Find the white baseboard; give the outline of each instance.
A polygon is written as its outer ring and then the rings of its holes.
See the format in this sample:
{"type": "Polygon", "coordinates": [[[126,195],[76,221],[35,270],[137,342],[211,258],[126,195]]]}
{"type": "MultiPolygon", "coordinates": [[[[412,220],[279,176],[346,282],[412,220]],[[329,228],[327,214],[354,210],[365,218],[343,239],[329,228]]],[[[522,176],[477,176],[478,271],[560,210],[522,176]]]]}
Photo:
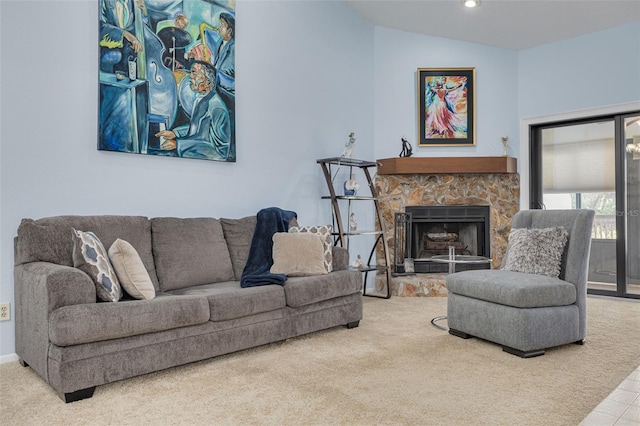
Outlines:
{"type": "Polygon", "coordinates": [[[0,364],[11,362],[19,360],[19,358],[17,354],[13,353],[14,354],[4,355],[0,355],[0,364]]]}

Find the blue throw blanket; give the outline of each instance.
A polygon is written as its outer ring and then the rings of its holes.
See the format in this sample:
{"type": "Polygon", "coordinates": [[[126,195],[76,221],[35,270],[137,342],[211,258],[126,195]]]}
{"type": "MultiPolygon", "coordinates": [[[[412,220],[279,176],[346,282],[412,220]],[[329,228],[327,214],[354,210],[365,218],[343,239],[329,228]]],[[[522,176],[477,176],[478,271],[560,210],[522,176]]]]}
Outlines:
{"type": "Polygon", "coordinates": [[[296,212],[284,210],[276,207],[271,207],[260,210],[257,214],[257,222],[250,249],[247,262],[242,274],[241,281],[241,287],[249,287],[272,284],[276,284],[283,285],[287,278],[285,274],[274,274],[270,273],[270,269],[273,264],[272,254],[273,250],[273,245],[272,238],[274,233],[279,232],[287,232],[289,224],[292,218],[297,217],[296,212]]]}

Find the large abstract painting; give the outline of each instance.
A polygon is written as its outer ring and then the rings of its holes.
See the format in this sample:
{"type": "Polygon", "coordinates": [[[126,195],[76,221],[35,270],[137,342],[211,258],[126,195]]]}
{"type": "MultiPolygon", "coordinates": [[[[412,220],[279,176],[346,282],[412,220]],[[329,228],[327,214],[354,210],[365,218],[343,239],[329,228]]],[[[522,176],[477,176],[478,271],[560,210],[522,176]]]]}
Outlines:
{"type": "Polygon", "coordinates": [[[475,145],[475,68],[453,68],[449,69],[433,68],[421,68],[417,70],[418,80],[418,113],[419,133],[418,138],[419,146],[470,146],[475,145]]]}
{"type": "Polygon", "coordinates": [[[235,126],[235,0],[100,0],[99,7],[99,132],[98,149],[111,151],[232,162],[236,161],[235,126]]]}

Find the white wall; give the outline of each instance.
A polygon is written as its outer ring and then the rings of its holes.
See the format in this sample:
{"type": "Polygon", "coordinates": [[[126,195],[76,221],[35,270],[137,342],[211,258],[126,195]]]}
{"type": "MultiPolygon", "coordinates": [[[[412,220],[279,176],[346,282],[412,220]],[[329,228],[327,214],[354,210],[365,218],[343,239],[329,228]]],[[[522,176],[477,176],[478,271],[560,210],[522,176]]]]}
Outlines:
{"type": "Polygon", "coordinates": [[[509,136],[511,141],[509,155],[518,157],[517,92],[517,52],[476,44],[376,27],[375,34],[375,158],[397,157],[401,150],[401,138],[404,134],[414,147],[414,157],[468,156],[500,156],[504,152],[500,136],[509,136]],[[417,147],[417,68],[476,68],[476,147],[417,147]]]}
{"type": "MultiPolygon", "coordinates": [[[[1,97],[0,156],[1,165],[0,222],[0,302],[13,302],[13,238],[22,217],[36,218],[64,214],[124,214],[192,217],[196,216],[237,217],[254,214],[262,207],[277,206],[296,211],[301,224],[331,223],[329,201],[319,199],[326,191],[316,159],[339,155],[352,130],[363,140],[373,140],[373,27],[340,2],[306,1],[237,1],[237,163],[224,163],[97,151],[98,53],[98,2],[93,0],[57,1],[1,1],[0,6],[1,97]]],[[[14,321],[0,323],[0,356],[14,353],[14,321]]],[[[362,147],[359,156],[372,157],[373,146],[362,147]]]]}

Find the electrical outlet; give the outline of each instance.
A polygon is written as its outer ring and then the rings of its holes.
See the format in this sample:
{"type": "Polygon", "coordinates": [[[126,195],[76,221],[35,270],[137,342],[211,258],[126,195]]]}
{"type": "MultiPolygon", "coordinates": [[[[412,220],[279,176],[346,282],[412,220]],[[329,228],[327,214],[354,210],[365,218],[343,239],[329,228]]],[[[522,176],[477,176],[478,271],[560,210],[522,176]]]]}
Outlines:
{"type": "Polygon", "coordinates": [[[10,303],[0,303],[0,321],[7,321],[11,319],[10,303]]]}

